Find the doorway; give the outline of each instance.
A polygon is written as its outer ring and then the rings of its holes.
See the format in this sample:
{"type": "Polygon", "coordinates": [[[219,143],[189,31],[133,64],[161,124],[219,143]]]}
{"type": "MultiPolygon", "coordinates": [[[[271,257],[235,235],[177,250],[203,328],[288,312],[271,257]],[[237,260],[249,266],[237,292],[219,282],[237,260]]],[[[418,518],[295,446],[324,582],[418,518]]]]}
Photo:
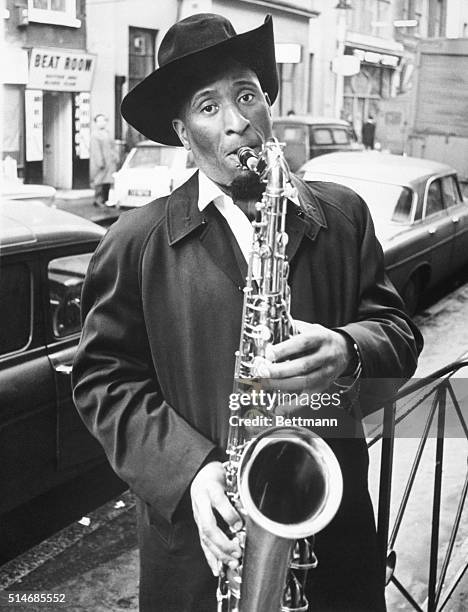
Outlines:
{"type": "Polygon", "coordinates": [[[52,92],[44,91],[43,98],[43,136],[44,148],[43,171],[43,182],[60,189],[72,189],[72,183],[72,98],[72,94],[67,92],[52,92]]]}

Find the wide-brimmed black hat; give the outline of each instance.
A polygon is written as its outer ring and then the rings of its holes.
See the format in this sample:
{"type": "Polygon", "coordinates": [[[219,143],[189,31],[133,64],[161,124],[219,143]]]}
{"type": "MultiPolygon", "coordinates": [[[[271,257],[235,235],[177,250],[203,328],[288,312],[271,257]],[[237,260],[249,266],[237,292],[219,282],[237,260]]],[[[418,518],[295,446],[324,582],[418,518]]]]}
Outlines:
{"type": "Polygon", "coordinates": [[[278,78],[276,66],[272,20],[269,14],[260,27],[238,35],[229,21],[222,16],[210,13],[194,14],[176,23],[169,29],[161,43],[158,54],[159,67],[127,94],[121,105],[121,112],[126,121],[149,139],[164,144],[182,146],[172,126],[172,122],[182,103],[191,92],[213,75],[213,70],[219,70],[227,58],[231,58],[248,67],[255,72],[263,89],[273,104],[278,92],[278,78]]]}

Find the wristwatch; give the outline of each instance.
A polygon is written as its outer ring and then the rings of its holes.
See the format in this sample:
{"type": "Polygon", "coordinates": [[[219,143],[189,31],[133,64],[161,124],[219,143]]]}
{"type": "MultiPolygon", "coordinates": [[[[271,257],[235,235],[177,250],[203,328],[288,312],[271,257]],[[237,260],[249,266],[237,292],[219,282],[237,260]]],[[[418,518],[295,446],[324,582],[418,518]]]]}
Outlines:
{"type": "Polygon", "coordinates": [[[338,389],[339,393],[344,393],[352,389],[360,378],[362,371],[362,361],[359,349],[355,341],[351,337],[346,334],[344,334],[351,352],[353,356],[349,368],[351,374],[345,374],[335,380],[334,384],[338,389]]]}

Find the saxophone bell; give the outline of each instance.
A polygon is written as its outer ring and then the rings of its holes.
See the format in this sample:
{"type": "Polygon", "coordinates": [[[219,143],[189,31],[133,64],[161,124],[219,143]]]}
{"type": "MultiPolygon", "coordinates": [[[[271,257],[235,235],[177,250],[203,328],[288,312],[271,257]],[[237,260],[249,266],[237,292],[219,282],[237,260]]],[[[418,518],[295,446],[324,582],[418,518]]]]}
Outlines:
{"type": "Polygon", "coordinates": [[[277,427],[262,433],[247,446],[240,462],[238,473],[238,488],[240,499],[246,518],[248,536],[245,543],[242,576],[239,587],[239,609],[243,612],[271,612],[308,610],[308,606],[301,587],[294,576],[289,571],[295,541],[321,531],[334,517],[340,504],[343,488],[342,474],[337,459],[329,446],[315,432],[294,427],[277,427]],[[292,605],[291,597],[295,602],[303,601],[301,605],[292,605]],[[289,595],[281,606],[283,595],[289,595]],[[292,597],[291,590],[298,593],[292,597]]]}

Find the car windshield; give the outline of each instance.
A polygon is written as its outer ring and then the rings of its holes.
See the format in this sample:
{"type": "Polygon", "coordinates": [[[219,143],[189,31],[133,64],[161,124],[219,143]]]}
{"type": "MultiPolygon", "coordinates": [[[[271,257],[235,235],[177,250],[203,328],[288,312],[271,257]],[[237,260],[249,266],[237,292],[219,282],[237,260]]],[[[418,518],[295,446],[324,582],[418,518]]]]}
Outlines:
{"type": "Polygon", "coordinates": [[[361,196],[368,206],[373,220],[377,228],[390,222],[402,224],[407,224],[411,222],[411,213],[413,198],[413,191],[408,187],[357,178],[345,177],[334,175],[311,172],[307,172],[306,177],[308,181],[318,180],[331,181],[335,181],[352,189],[361,196]]]}
{"type": "Polygon", "coordinates": [[[181,150],[175,147],[151,146],[145,146],[143,147],[137,147],[134,153],[129,160],[128,165],[129,168],[142,167],[146,167],[165,166],[172,167],[177,158],[180,154],[181,150]]]}

